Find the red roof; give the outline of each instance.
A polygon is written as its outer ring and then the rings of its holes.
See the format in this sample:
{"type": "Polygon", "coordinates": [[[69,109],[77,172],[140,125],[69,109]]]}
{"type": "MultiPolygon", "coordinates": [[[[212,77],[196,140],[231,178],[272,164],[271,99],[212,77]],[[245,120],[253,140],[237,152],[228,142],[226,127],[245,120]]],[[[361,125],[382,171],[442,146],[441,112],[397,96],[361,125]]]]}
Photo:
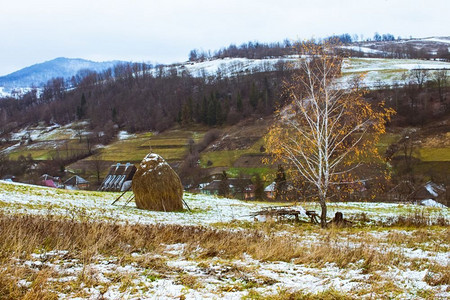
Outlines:
{"type": "Polygon", "coordinates": [[[42,183],[43,187],[44,186],[50,187],[57,188],[57,187],[53,180],[43,180],[42,183]]]}

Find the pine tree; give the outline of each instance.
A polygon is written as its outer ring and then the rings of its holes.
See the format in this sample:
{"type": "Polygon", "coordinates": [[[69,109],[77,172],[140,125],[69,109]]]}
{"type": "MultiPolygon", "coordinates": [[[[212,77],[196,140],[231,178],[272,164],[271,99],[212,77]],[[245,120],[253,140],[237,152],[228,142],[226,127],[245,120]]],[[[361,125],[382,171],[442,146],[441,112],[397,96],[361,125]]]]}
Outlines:
{"type": "Polygon", "coordinates": [[[217,121],[217,102],[213,94],[211,94],[211,96],[209,100],[207,114],[207,125],[212,126],[216,125],[217,121]]]}
{"type": "Polygon", "coordinates": [[[83,93],[81,97],[80,104],[80,106],[77,106],[77,111],[76,113],[79,120],[85,117],[86,103],[86,99],[84,93],[83,93]]]}
{"type": "Polygon", "coordinates": [[[216,124],[218,125],[222,125],[224,121],[224,112],[223,114],[221,103],[217,101],[216,104],[216,124]]]}
{"type": "Polygon", "coordinates": [[[250,101],[249,99],[250,104],[255,110],[258,105],[259,98],[258,100],[258,94],[255,83],[253,81],[250,93],[250,101]]]}
{"type": "Polygon", "coordinates": [[[205,95],[203,98],[201,110],[201,122],[205,124],[208,124],[208,112],[209,104],[207,99],[205,95]]]}
{"type": "Polygon", "coordinates": [[[218,194],[225,197],[229,195],[230,194],[230,190],[229,186],[228,177],[227,173],[224,170],[221,176],[221,180],[219,186],[218,194]]]}
{"type": "Polygon", "coordinates": [[[237,104],[236,102],[237,111],[241,113],[243,112],[243,105],[242,98],[240,93],[238,93],[237,98],[237,104]]]}

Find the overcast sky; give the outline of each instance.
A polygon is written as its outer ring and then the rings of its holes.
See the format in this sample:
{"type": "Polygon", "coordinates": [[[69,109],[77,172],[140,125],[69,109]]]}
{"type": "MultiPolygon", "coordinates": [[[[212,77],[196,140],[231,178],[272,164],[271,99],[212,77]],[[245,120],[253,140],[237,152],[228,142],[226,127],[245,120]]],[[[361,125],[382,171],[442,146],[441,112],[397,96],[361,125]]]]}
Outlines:
{"type": "Polygon", "coordinates": [[[118,59],[125,60],[168,63],[187,60],[189,51],[193,49],[216,50],[231,43],[239,44],[249,41],[274,42],[287,38],[294,40],[348,33],[372,37],[375,32],[392,34],[404,37],[450,36],[450,0],[380,0],[376,1],[360,0],[262,0],[258,1],[234,0],[95,0],[4,0],[0,7],[0,75],[4,75],[33,64],[59,57],[83,58],[98,61],[118,59]]]}

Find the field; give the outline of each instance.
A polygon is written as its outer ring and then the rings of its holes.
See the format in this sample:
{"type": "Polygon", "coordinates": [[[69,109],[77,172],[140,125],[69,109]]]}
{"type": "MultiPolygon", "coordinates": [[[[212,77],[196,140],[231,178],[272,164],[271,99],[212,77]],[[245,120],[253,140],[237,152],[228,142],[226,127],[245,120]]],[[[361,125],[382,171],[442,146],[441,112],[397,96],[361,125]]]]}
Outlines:
{"type": "MultiPolygon", "coordinates": [[[[306,215],[301,214],[301,222],[269,220],[261,223],[248,215],[270,205],[286,205],[282,203],[241,202],[237,200],[185,193],[184,197],[191,210],[169,213],[138,210],[133,204],[123,207],[124,201],[115,206],[110,205],[119,194],[61,190],[18,184],[0,182],[0,298],[52,299],[59,298],[95,299],[99,298],[116,299],[162,298],[167,299],[390,299],[445,299],[450,297],[450,210],[402,204],[372,203],[329,203],[329,219],[339,210],[353,223],[351,227],[322,229],[308,222],[306,215]]],[[[297,209],[319,209],[314,203],[297,203],[297,209]]]]}
{"type": "Polygon", "coordinates": [[[62,126],[55,124],[50,126],[40,125],[25,128],[11,135],[12,145],[0,151],[2,153],[8,154],[11,159],[16,159],[22,155],[24,156],[31,155],[34,160],[47,160],[57,156],[62,157],[70,157],[88,151],[84,136],[90,132],[85,130],[87,123],[85,122],[75,122],[64,126],[62,126]],[[31,142],[27,144],[21,143],[20,141],[26,134],[30,134],[31,142]]]}

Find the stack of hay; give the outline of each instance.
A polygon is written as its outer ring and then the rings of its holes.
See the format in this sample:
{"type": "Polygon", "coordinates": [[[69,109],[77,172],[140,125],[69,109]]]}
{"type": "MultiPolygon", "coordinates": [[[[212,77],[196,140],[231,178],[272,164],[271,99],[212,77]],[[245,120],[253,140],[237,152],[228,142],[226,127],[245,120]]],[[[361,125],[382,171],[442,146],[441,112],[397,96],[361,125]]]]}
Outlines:
{"type": "Polygon", "coordinates": [[[161,211],[177,211],[182,210],[183,206],[182,204],[183,188],[180,179],[173,169],[169,165],[160,155],[153,153],[149,153],[143,160],[138,167],[133,179],[132,185],[132,189],[135,196],[135,201],[138,208],[143,209],[161,211]]]}

